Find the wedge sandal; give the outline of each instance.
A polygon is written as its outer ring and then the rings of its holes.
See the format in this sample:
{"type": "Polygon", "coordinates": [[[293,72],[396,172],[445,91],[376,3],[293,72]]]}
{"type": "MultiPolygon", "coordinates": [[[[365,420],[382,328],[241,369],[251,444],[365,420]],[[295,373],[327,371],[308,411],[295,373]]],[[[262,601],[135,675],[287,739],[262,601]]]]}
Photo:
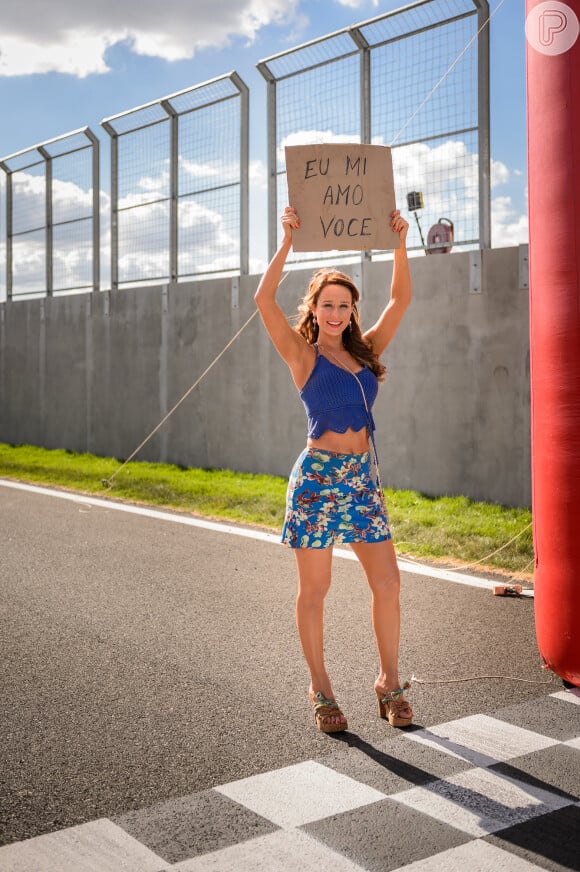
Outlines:
{"type": "Polygon", "coordinates": [[[407,680],[402,687],[386,693],[379,688],[374,687],[378,701],[379,717],[383,719],[387,719],[390,725],[394,727],[406,727],[411,725],[413,717],[413,713],[407,701],[403,696],[404,693],[412,684],[407,680]],[[407,710],[412,713],[403,715],[407,710]]]}
{"type": "Polygon", "coordinates": [[[333,700],[326,698],[320,690],[314,696],[312,703],[314,714],[315,723],[318,730],[325,733],[330,733],[343,731],[347,729],[347,721],[332,722],[334,718],[344,716],[337,703],[333,700]]]}

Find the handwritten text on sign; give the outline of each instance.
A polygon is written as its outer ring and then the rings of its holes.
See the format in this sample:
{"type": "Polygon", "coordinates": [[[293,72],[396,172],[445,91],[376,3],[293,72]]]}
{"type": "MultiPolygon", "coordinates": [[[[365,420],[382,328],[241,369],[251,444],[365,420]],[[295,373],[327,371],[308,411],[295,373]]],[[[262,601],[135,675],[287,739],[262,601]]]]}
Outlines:
{"type": "Polygon", "coordinates": [[[391,151],[388,147],[356,144],[299,145],[285,148],[289,203],[297,210],[301,224],[300,230],[293,230],[293,249],[299,251],[394,249],[399,246],[398,235],[390,229],[390,215],[395,205],[391,151]]]}

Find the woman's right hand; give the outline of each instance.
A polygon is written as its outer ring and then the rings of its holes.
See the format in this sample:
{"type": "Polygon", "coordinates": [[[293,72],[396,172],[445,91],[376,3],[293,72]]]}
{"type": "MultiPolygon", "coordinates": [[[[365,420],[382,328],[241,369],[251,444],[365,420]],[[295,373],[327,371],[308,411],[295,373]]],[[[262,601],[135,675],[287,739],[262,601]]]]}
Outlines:
{"type": "Polygon", "coordinates": [[[300,220],[296,211],[293,207],[286,206],[281,217],[281,222],[283,227],[285,240],[291,241],[292,237],[292,229],[299,229],[300,225],[300,220]]]}

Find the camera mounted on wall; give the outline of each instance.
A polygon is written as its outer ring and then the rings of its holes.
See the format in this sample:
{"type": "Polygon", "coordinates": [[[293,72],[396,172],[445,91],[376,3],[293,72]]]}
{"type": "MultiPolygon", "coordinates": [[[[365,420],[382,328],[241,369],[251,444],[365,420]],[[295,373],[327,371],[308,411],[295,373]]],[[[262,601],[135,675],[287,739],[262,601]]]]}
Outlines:
{"type": "Polygon", "coordinates": [[[454,237],[454,227],[453,223],[450,219],[443,217],[439,218],[437,223],[429,229],[427,239],[427,245],[426,245],[419,219],[418,211],[424,208],[424,204],[422,192],[418,191],[412,191],[407,194],[407,204],[409,211],[413,212],[417,225],[423,248],[426,254],[433,254],[448,253],[451,251],[454,237]]]}

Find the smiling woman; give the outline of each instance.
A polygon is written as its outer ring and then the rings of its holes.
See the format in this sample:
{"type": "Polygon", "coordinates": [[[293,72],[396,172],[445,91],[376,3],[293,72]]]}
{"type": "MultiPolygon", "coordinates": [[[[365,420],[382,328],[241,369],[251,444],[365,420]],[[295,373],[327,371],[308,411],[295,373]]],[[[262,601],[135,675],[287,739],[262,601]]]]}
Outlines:
{"type": "Polygon", "coordinates": [[[282,541],[295,551],[299,581],[296,610],[298,631],[311,678],[309,693],[318,729],[325,733],[345,730],[348,724],[334,697],[324,658],[323,621],[324,599],[330,587],[332,552],[334,544],[350,544],[365,572],[372,594],[372,617],[381,668],[375,684],[380,716],[396,727],[410,726],[413,714],[403,695],[410,683],[401,684],[398,673],[398,653],[400,629],[399,575],[374,447],[374,423],[371,410],[386,369],[379,359],[395,333],[411,299],[411,283],[405,243],[409,226],[396,209],[391,216],[391,229],[398,235],[399,247],[395,250],[390,299],[374,326],[362,333],[357,306],[360,292],[347,274],[329,268],[317,271],[299,308],[300,320],[293,330],[276,301],[276,293],[292,242],[292,232],[300,227],[299,215],[289,206],[282,215],[283,238],[254,295],[265,326],[277,350],[288,366],[308,416],[308,443],[294,465],[289,481],[282,541]]]}

